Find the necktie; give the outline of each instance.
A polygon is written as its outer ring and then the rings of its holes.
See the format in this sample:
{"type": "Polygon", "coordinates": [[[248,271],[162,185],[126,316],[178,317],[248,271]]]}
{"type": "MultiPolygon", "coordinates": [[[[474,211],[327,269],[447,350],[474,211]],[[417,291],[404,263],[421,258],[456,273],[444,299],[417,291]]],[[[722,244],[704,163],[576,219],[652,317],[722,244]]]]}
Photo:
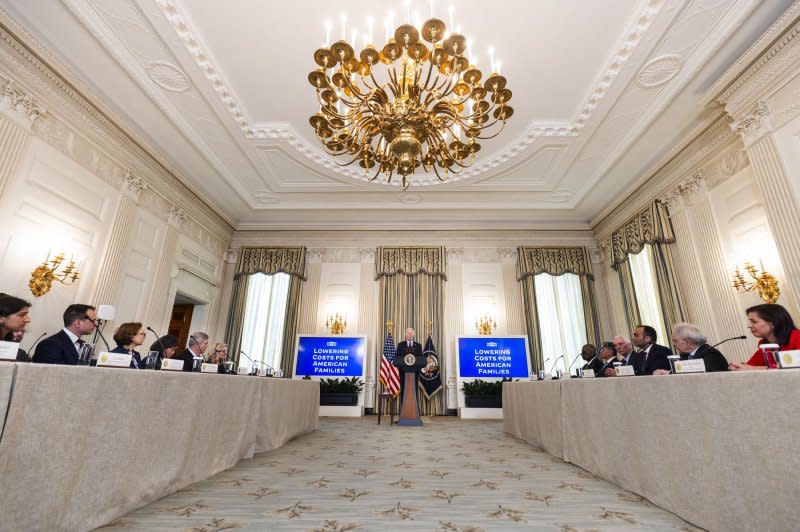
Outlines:
{"type": "Polygon", "coordinates": [[[642,372],[645,372],[647,368],[647,363],[648,353],[647,351],[643,351],[642,354],[643,354],[642,363],[642,372]]]}

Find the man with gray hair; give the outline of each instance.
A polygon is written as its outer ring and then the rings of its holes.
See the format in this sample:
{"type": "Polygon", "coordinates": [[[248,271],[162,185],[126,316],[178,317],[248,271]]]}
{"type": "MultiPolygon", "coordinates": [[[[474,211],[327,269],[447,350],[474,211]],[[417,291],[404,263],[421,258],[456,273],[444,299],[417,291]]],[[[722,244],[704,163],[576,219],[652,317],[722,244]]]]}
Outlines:
{"type": "Polygon", "coordinates": [[[635,358],[633,356],[633,346],[629,337],[625,336],[615,336],[612,341],[617,353],[617,357],[623,365],[630,365],[635,358]]]}
{"type": "MultiPolygon", "coordinates": [[[[696,359],[703,359],[707,372],[720,371],[728,371],[728,363],[723,354],[713,347],[707,344],[707,338],[696,325],[689,323],[677,323],[672,328],[672,342],[675,349],[680,355],[681,360],[696,359]]],[[[670,372],[663,370],[657,370],[659,374],[667,374],[670,372]]]]}
{"type": "Polygon", "coordinates": [[[208,346],[209,338],[207,333],[198,331],[190,334],[188,341],[187,348],[179,354],[174,356],[173,358],[182,359],[184,363],[183,371],[191,372],[193,369],[193,361],[194,357],[200,357],[205,359],[204,353],[208,346]]]}

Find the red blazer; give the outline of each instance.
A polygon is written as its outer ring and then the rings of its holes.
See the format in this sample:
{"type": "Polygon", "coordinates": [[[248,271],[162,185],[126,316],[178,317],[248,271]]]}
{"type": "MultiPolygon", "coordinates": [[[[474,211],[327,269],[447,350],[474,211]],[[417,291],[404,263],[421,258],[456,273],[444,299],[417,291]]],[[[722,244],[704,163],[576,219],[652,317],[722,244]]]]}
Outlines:
{"type": "MultiPolygon", "coordinates": [[[[780,346],[781,351],[800,349],[800,330],[794,329],[790,332],[789,343],[780,346]]],[[[765,366],[764,358],[760,349],[759,348],[747,362],[748,365],[757,366],[765,366]]],[[[765,339],[759,340],[759,346],[763,343],[765,343],[765,339]]]]}

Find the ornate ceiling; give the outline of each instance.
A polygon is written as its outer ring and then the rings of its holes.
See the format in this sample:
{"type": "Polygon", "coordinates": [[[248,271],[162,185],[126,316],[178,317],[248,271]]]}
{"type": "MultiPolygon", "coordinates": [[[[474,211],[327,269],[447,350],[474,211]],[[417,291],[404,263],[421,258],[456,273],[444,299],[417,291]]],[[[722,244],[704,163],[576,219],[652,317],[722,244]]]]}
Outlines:
{"type": "MultiPolygon", "coordinates": [[[[586,228],[639,181],[657,169],[653,165],[690,132],[700,130],[718,115],[713,107],[699,105],[704,90],[792,2],[781,0],[555,0],[482,2],[467,0],[456,2],[455,21],[474,44],[482,71],[488,67],[487,46],[494,45],[513,90],[515,114],[500,137],[485,143],[473,167],[441,185],[434,175],[416,174],[405,193],[397,183],[369,182],[360,167],[338,167],[321,150],[307,117],[316,112],[314,90],[307,82],[307,73],[314,68],[312,53],[325,39],[324,21],[346,12],[352,25],[369,15],[381,21],[386,11],[373,11],[378,2],[299,0],[292,2],[241,0],[4,0],[0,3],[59,58],[136,132],[182,173],[181,177],[237,228],[315,229],[326,228],[438,228],[467,229],[586,228]]],[[[411,8],[427,13],[429,1],[413,0],[411,8]]],[[[440,0],[433,3],[445,18],[447,4],[440,0]]],[[[403,12],[403,2],[379,4],[403,12]]]]}

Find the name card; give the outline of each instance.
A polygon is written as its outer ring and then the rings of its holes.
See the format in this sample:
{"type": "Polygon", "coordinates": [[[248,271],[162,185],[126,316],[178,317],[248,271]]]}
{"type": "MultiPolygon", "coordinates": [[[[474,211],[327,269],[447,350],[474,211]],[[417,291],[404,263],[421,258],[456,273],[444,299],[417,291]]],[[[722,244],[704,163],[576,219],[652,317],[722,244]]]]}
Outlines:
{"type": "Polygon", "coordinates": [[[257,373],[258,376],[260,377],[264,377],[268,376],[268,369],[266,368],[260,368],[257,373]]]}
{"type": "Polygon", "coordinates": [[[623,366],[619,366],[615,368],[615,372],[616,376],[634,376],[635,374],[633,366],[627,365],[623,366]]]}
{"type": "Polygon", "coordinates": [[[0,360],[6,360],[15,361],[16,359],[19,348],[19,343],[6,341],[0,341],[0,360]]]}
{"type": "Polygon", "coordinates": [[[779,352],[778,357],[778,361],[781,368],[800,368],[800,350],[793,350],[789,351],[785,351],[779,352]]]}
{"type": "Polygon", "coordinates": [[[686,360],[680,360],[675,362],[675,370],[676,374],[687,373],[702,373],[706,372],[704,360],[702,359],[690,359],[686,360]]]}
{"type": "Polygon", "coordinates": [[[209,363],[203,363],[201,366],[201,372],[204,373],[218,373],[218,368],[217,364],[209,363]]]}
{"type": "Polygon", "coordinates": [[[594,370],[590,369],[588,369],[583,371],[582,378],[595,378],[596,376],[594,370]]]}
{"type": "Polygon", "coordinates": [[[102,352],[98,354],[97,362],[97,366],[120,367],[124,367],[126,368],[130,366],[132,356],[130,354],[116,353],[102,352]]]}
{"type": "Polygon", "coordinates": [[[163,358],[162,361],[161,369],[171,371],[183,371],[184,361],[180,359],[173,359],[163,358]]]}

